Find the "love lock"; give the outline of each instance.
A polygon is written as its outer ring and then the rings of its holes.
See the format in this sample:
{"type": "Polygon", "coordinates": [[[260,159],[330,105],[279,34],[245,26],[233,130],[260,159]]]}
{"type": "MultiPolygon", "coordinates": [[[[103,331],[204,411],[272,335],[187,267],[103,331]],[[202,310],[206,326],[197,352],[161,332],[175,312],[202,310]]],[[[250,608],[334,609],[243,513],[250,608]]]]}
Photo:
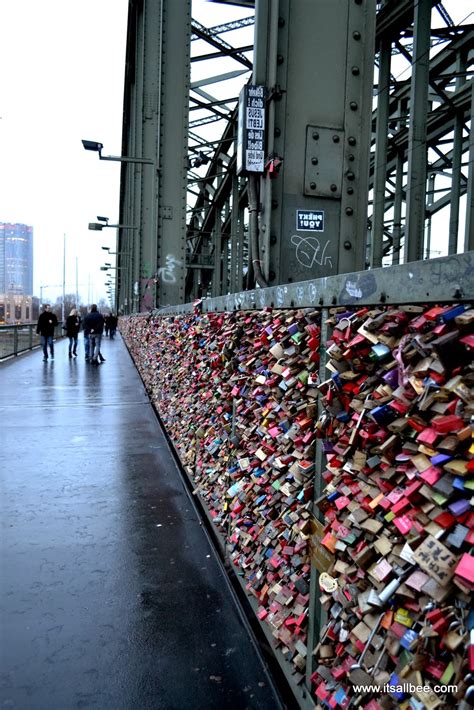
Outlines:
{"type": "Polygon", "coordinates": [[[368,669],[369,676],[374,678],[376,674],[379,669],[379,667],[383,658],[386,654],[386,650],[384,646],[382,646],[381,652],[376,660],[374,666],[368,669]]]}
{"type": "Polygon", "coordinates": [[[467,688],[463,698],[458,705],[458,710],[471,710],[474,706],[474,685],[472,685],[467,688]]]}
{"type": "MultiPolygon", "coordinates": [[[[370,674],[363,664],[363,660],[378,629],[386,613],[381,613],[376,623],[372,629],[362,652],[358,660],[358,663],[351,666],[348,675],[350,682],[354,685],[364,686],[365,685],[371,685],[373,682],[373,674],[378,667],[378,663],[375,664],[370,674]]],[[[378,660],[380,663],[381,655],[378,660]]]]}
{"type": "Polygon", "coordinates": [[[316,423],[316,429],[319,431],[323,431],[328,425],[330,421],[330,420],[329,416],[327,412],[323,412],[319,417],[316,423]]]}
{"type": "MultiPolygon", "coordinates": [[[[321,589],[327,593],[332,593],[336,591],[338,586],[337,580],[325,572],[322,572],[319,577],[319,585],[321,589]]],[[[341,609],[342,611],[342,606],[341,609]]]]}
{"type": "Polygon", "coordinates": [[[279,171],[280,171],[283,160],[280,156],[273,154],[267,158],[265,165],[265,171],[267,175],[270,179],[274,179],[278,177],[279,171]]]}
{"type": "Polygon", "coordinates": [[[468,649],[468,655],[469,671],[474,674],[474,629],[470,629],[470,633],[468,649]]]}

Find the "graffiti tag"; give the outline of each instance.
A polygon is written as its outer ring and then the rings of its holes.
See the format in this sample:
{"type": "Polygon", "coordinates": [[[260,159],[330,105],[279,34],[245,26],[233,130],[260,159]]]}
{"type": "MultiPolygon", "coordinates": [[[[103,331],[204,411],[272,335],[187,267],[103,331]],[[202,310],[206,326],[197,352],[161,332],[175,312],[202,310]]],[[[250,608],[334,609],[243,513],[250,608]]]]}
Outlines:
{"type": "Polygon", "coordinates": [[[169,253],[166,257],[165,266],[160,267],[157,271],[157,276],[163,283],[172,284],[176,283],[177,280],[175,272],[176,267],[182,266],[182,262],[173,255],[169,253]]]}
{"type": "Polygon", "coordinates": [[[296,248],[296,258],[302,267],[310,269],[315,265],[324,266],[328,265],[332,270],[332,256],[325,254],[331,241],[327,240],[323,248],[321,248],[321,243],[318,237],[312,236],[308,236],[292,235],[291,242],[296,248]]]}

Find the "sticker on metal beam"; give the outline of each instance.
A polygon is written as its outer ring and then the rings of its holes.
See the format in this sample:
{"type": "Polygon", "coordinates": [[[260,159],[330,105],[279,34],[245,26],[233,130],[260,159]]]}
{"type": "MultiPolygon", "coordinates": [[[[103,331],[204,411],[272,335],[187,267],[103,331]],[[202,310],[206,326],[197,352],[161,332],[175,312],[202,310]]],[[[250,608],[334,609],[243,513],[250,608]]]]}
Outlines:
{"type": "Polygon", "coordinates": [[[324,210],[308,210],[296,209],[296,231],[324,232],[324,210]]]}

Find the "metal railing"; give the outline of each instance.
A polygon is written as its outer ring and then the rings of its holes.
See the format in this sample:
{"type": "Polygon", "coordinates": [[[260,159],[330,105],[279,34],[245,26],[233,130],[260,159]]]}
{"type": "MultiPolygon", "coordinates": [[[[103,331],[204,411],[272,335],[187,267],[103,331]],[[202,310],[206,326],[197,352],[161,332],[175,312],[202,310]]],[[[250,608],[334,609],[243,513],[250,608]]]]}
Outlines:
{"type": "MultiPolygon", "coordinates": [[[[30,324],[7,325],[0,325],[0,362],[11,357],[15,357],[22,353],[32,350],[40,346],[40,336],[36,332],[37,323],[28,323],[30,324]]],[[[61,321],[55,329],[55,339],[63,338],[64,334],[61,321]]]]}

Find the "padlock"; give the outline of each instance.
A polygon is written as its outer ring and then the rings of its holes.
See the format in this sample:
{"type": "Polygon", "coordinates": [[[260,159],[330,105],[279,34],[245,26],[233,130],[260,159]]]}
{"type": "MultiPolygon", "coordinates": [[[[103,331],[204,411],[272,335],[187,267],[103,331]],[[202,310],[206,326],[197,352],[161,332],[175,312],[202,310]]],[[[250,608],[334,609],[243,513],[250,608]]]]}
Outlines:
{"type": "Polygon", "coordinates": [[[463,699],[461,702],[465,702],[467,706],[471,708],[474,707],[474,685],[470,685],[465,692],[463,699]]]}
{"type": "Polygon", "coordinates": [[[370,685],[373,680],[372,675],[367,672],[363,665],[364,658],[385,614],[381,614],[378,618],[367,639],[366,643],[357,663],[350,667],[348,676],[350,681],[353,685],[370,685]]]}
{"type": "Polygon", "coordinates": [[[470,637],[468,649],[468,656],[469,670],[474,673],[474,630],[473,628],[470,632],[470,637]]]}

